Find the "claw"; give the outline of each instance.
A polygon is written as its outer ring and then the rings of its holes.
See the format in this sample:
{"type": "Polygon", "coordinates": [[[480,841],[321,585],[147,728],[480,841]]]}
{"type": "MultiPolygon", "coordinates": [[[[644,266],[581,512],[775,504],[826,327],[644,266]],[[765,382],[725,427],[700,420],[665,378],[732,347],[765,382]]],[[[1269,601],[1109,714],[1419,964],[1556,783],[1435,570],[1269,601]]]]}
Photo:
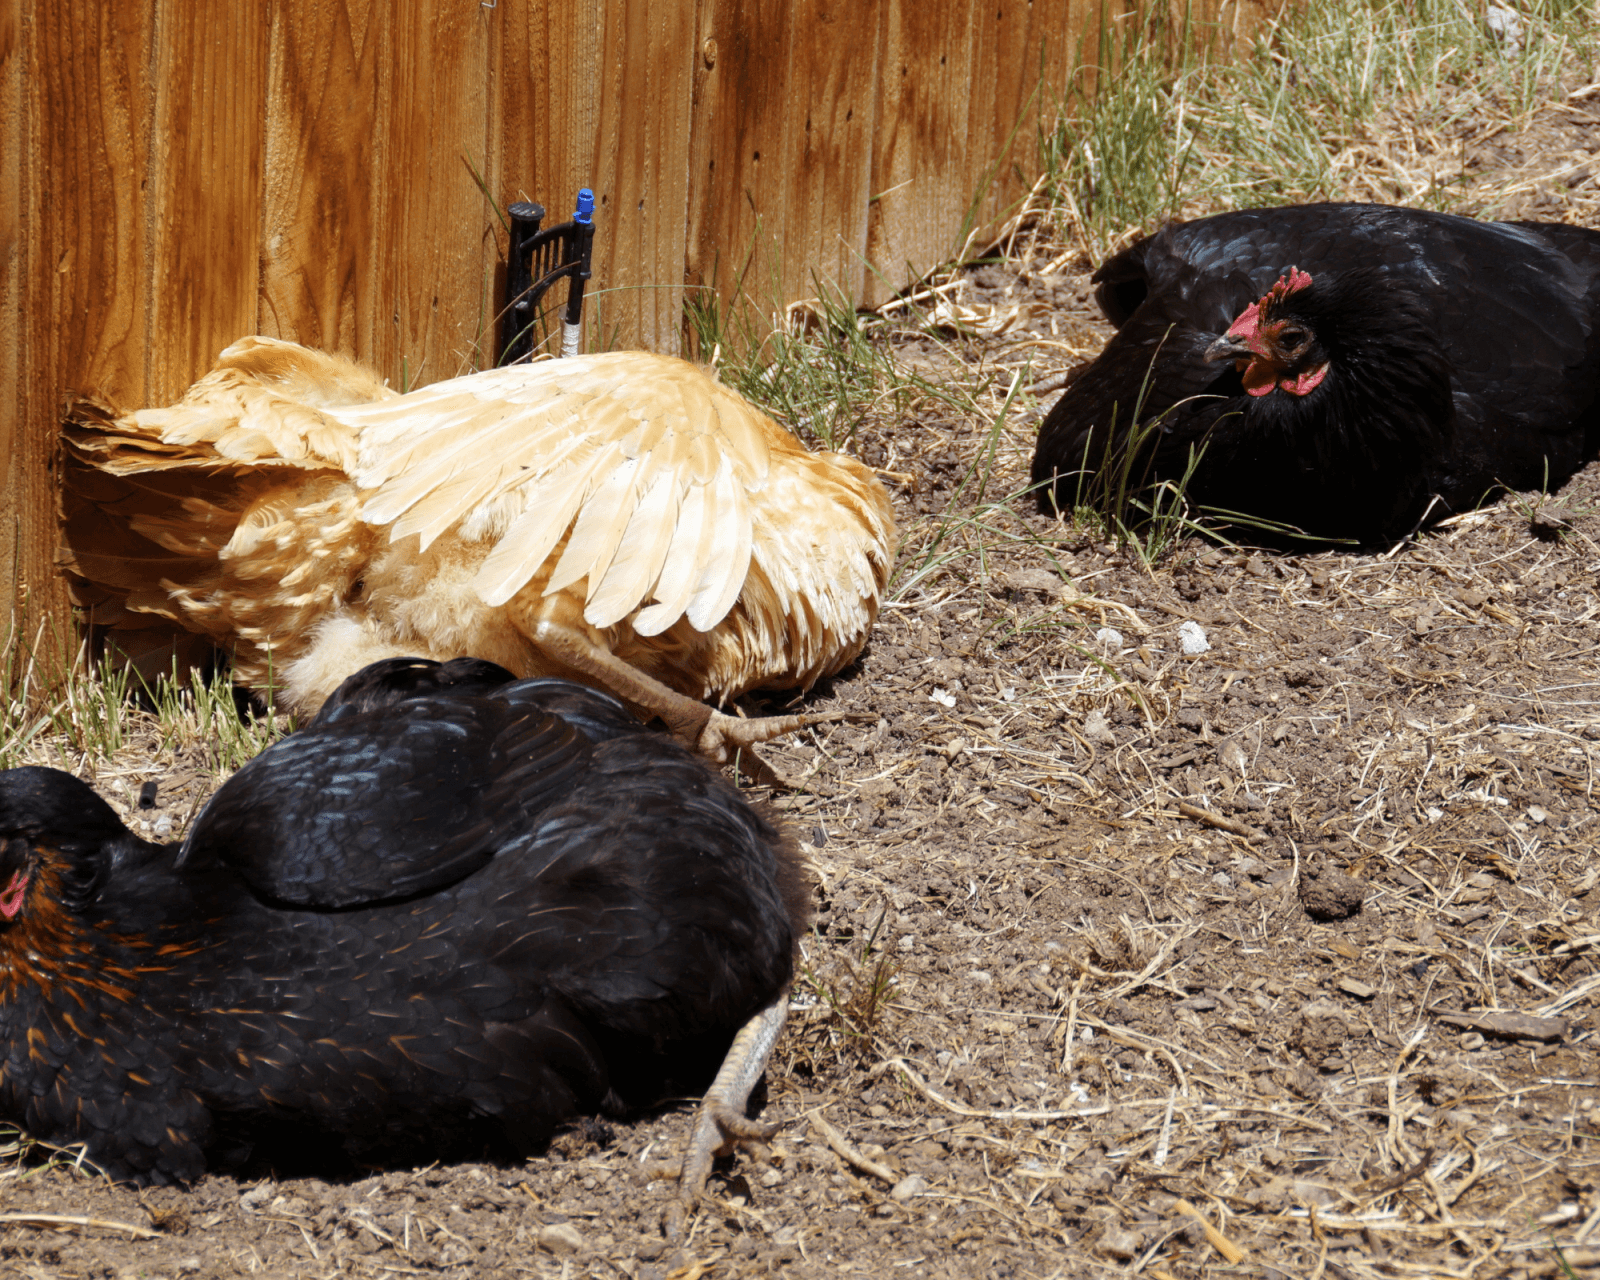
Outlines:
{"type": "Polygon", "coordinates": [[[731,1154],[742,1146],[771,1139],[780,1126],[748,1120],[744,1114],[750,1093],[763,1071],[767,1059],[783,1025],[787,1011],[788,995],[787,989],[741,1027],[699,1109],[696,1123],[681,1165],[665,1163],[645,1167],[644,1179],[677,1178],[680,1184],[678,1197],[668,1212],[667,1231],[668,1240],[679,1241],[688,1210],[701,1202],[715,1157],[731,1154]]]}
{"type": "Polygon", "coordinates": [[[737,751],[754,756],[752,748],[782,735],[815,725],[845,721],[876,720],[875,716],[845,711],[815,712],[747,719],[739,718],[714,711],[691,740],[692,747],[699,753],[719,764],[731,763],[737,751]]]}

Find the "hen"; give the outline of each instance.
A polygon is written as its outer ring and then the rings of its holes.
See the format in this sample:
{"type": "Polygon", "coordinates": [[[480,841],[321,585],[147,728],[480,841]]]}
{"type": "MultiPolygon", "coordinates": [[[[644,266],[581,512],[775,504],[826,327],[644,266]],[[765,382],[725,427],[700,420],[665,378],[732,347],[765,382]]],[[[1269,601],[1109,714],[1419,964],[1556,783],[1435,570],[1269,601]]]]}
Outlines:
{"type": "Polygon", "coordinates": [[[688,1194],[703,1184],[715,1148],[752,1132],[742,1108],[780,1026],[808,892],[797,849],[713,770],[663,734],[643,729],[610,697],[560,680],[519,681],[488,663],[392,660],[357,673],[312,723],[251,761],[214,795],[181,848],[139,840],[86,784],[55,770],[21,767],[0,775],[0,1117],[53,1144],[86,1142],[89,1158],[116,1178],[159,1183],[197,1178],[213,1152],[287,1123],[336,1135],[364,1159],[425,1149],[431,1159],[476,1130],[519,1152],[539,1144],[560,1121],[580,1112],[618,1112],[700,1084],[744,1025],[705,1103],[683,1171],[688,1194]]]}
{"type": "Polygon", "coordinates": [[[1045,417],[1032,469],[1044,508],[1072,506],[1086,476],[1130,463],[1134,478],[1179,481],[1195,461],[1187,492],[1199,504],[1291,525],[1319,536],[1376,540],[1403,536],[1424,521],[1473,508],[1495,489],[1559,485],[1596,452],[1600,433],[1600,311],[1600,232],[1559,224],[1482,222],[1440,213],[1376,205],[1323,204],[1227,213],[1169,227],[1111,258],[1093,275],[1098,303],[1118,332],[1045,417]],[[1132,423],[1148,433],[1127,453],[1132,423]]]}
{"type": "Polygon", "coordinates": [[[277,693],[287,709],[312,712],[342,679],[373,660],[404,655],[480,656],[524,676],[563,676],[596,685],[653,714],[714,759],[805,722],[793,716],[746,722],[712,712],[701,699],[730,699],[752,689],[804,688],[846,666],[863,649],[891,568],[896,534],[887,494],[868,468],[840,453],[812,452],[747,402],[687,362],[645,353],[591,355],[485,371],[398,396],[360,365],[294,344],[260,337],[237,341],[177,405],[123,415],[80,401],[65,432],[64,561],[94,622],[109,626],[115,645],[154,674],[170,669],[172,623],[230,650],[237,682],[277,693]]]}

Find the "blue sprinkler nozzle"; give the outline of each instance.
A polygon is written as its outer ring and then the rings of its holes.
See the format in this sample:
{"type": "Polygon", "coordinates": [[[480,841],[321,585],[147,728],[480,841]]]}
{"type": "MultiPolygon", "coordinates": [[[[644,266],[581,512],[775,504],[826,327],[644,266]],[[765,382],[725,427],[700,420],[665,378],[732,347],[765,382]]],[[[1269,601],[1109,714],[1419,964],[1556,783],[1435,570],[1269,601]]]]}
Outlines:
{"type": "Polygon", "coordinates": [[[575,222],[586,225],[591,223],[595,204],[594,195],[590,188],[580,188],[577,197],[577,206],[574,217],[575,222]]]}

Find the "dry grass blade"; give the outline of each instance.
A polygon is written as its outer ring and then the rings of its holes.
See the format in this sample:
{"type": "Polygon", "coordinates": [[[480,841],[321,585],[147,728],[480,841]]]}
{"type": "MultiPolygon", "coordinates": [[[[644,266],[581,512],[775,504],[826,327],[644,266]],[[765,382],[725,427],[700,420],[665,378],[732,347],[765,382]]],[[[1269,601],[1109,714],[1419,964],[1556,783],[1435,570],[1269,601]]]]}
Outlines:
{"type": "Polygon", "coordinates": [[[899,1181],[898,1175],[883,1163],[869,1158],[848,1143],[844,1136],[817,1111],[809,1116],[810,1121],[831,1148],[853,1168],[877,1178],[891,1186],[899,1181]]]}
{"type": "Polygon", "coordinates": [[[131,1224],[87,1216],[24,1212],[20,1213],[0,1213],[0,1222],[52,1229],[86,1228],[124,1233],[135,1239],[160,1239],[161,1232],[131,1224]]]}
{"type": "Polygon", "coordinates": [[[1179,1199],[1174,1206],[1176,1212],[1195,1219],[1201,1223],[1207,1240],[1226,1260],[1231,1265],[1239,1265],[1247,1255],[1247,1251],[1241,1248],[1211,1224],[1197,1208],[1185,1200],[1179,1199]]]}

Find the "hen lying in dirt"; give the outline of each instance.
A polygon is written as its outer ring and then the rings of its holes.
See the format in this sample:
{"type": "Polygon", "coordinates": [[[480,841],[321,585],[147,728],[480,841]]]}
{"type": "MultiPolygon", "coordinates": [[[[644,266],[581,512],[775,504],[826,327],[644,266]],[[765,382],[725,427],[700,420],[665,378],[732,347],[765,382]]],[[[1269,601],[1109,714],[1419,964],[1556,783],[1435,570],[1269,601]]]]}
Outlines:
{"type": "Polygon", "coordinates": [[[0,775],[0,1117],[53,1144],[87,1143],[88,1157],[115,1178],[160,1183],[197,1178],[213,1153],[287,1122],[338,1136],[358,1159],[437,1157],[477,1134],[501,1151],[530,1151],[575,1113],[626,1111],[704,1084],[727,1051],[682,1168],[686,1193],[699,1191],[716,1148],[753,1132],[742,1108],[783,1020],[796,940],[809,896],[797,849],[713,770],[663,734],[643,730],[612,698],[557,680],[519,681],[488,663],[392,660],[360,672],[330,699],[315,722],[253,759],[215,794],[181,847],[140,840],[87,785],[57,770],[21,767],[0,775]]]}
{"type": "Polygon", "coordinates": [[[1600,449],[1600,232],[1562,224],[1485,222],[1422,210],[1358,204],[1320,204],[1227,213],[1169,227],[1110,258],[1094,275],[1097,302],[1118,331],[1045,417],[1032,465],[1044,507],[1072,507],[1089,476],[1117,488],[1123,465],[1133,479],[1188,480],[1187,495],[1200,504],[1294,526],[1312,534],[1370,541],[1405,536],[1422,522],[1471,509],[1497,490],[1559,486],[1600,449]]]}
{"type": "Polygon", "coordinates": [[[715,760],[805,722],[788,716],[749,722],[714,713],[701,699],[727,700],[753,689],[805,688],[846,666],[864,647],[892,566],[896,536],[887,494],[868,468],[840,453],[812,452],[753,406],[686,361],[639,352],[584,356],[490,370],[397,396],[360,365],[294,344],[255,336],[235,343],[177,405],[125,414],[80,401],[67,428],[63,505],[66,565],[93,620],[150,677],[171,671],[175,623],[232,653],[235,680],[258,690],[277,688],[280,706],[308,714],[355,669],[388,656],[483,657],[524,676],[562,676],[600,687],[655,716],[715,760]]]}

